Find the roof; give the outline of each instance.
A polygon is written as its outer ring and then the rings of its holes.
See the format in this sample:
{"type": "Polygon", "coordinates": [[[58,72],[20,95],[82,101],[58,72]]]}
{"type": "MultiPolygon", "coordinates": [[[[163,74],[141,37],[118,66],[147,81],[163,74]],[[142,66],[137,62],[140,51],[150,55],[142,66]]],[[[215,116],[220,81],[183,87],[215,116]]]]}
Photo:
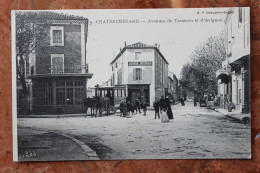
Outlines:
{"type": "Polygon", "coordinates": [[[71,22],[84,23],[88,23],[88,19],[86,18],[85,17],[72,15],[61,13],[50,11],[19,11],[15,13],[17,14],[21,14],[26,13],[29,15],[30,14],[35,14],[36,21],[37,20],[55,20],[65,20],[71,22]]]}
{"type": "Polygon", "coordinates": [[[112,65],[126,50],[127,49],[155,49],[157,52],[163,59],[167,64],[169,64],[165,58],[161,53],[156,44],[155,46],[145,44],[140,42],[137,42],[139,43],[135,43],[130,45],[125,45],[125,46],[113,60],[110,64],[112,65]]]}

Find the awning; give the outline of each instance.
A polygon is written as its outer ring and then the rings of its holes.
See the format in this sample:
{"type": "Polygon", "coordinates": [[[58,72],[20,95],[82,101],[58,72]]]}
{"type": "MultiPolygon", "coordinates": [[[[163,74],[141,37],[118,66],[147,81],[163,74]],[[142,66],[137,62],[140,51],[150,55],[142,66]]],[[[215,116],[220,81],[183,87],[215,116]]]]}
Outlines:
{"type": "Polygon", "coordinates": [[[222,70],[218,70],[216,73],[216,75],[217,79],[221,79],[222,84],[223,83],[227,83],[225,84],[229,83],[229,72],[225,70],[221,69],[222,70]]]}

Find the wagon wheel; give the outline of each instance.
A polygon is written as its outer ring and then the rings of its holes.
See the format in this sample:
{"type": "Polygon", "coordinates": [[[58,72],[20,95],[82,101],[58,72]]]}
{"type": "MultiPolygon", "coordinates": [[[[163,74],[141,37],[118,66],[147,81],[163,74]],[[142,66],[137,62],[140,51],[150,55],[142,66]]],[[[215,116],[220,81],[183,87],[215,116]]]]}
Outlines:
{"type": "Polygon", "coordinates": [[[114,115],[116,112],[116,110],[114,106],[110,106],[109,108],[111,113],[112,112],[114,115]]]}

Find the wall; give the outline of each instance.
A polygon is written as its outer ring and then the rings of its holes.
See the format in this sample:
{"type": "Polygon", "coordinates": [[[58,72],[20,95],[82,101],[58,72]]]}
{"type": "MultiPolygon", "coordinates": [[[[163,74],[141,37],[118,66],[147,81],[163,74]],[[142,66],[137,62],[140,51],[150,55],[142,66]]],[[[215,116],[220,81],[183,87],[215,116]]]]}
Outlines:
{"type": "Polygon", "coordinates": [[[246,8],[242,9],[242,22],[243,23],[239,22],[239,10],[237,9],[233,9],[235,13],[231,13],[229,17],[228,18],[226,26],[227,26],[227,30],[228,46],[228,54],[231,53],[230,62],[231,63],[237,60],[243,56],[250,54],[250,24],[249,26],[250,17],[248,12],[250,8],[246,8]]]}
{"type": "Polygon", "coordinates": [[[36,73],[39,74],[51,73],[51,54],[64,54],[64,73],[81,73],[81,69],[77,67],[81,66],[81,29],[80,25],[58,25],[54,24],[56,25],[50,25],[45,28],[45,32],[48,33],[40,47],[37,46],[36,53],[36,73]],[[50,26],[64,26],[64,46],[50,46],[50,26]]]}

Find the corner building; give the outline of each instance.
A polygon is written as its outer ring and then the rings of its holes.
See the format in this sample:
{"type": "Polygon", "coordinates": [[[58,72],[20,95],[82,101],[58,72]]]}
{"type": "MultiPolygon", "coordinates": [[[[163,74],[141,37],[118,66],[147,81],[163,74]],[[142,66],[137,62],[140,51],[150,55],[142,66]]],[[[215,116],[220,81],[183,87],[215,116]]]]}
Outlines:
{"type": "Polygon", "coordinates": [[[30,66],[31,75],[29,77],[32,82],[31,94],[32,106],[32,112],[35,114],[52,114],[77,113],[84,112],[84,106],[81,100],[86,97],[86,91],[87,79],[91,78],[93,75],[88,73],[88,66],[86,63],[86,45],[88,25],[88,19],[80,17],[51,12],[39,12],[38,17],[39,21],[36,20],[36,24],[43,27],[43,30],[46,35],[42,40],[35,40],[36,50],[33,56],[30,66]]]}
{"type": "Polygon", "coordinates": [[[117,87],[119,86],[124,87],[126,92],[121,93],[117,91],[115,94],[125,96],[128,100],[133,101],[138,99],[142,102],[146,102],[151,107],[156,97],[160,98],[160,97],[165,95],[168,90],[168,63],[167,61],[160,51],[157,44],[156,46],[147,45],[139,42],[131,45],[124,45],[126,46],[120,50],[120,52],[114,59],[111,63],[112,74],[111,79],[111,85],[117,87]]]}

